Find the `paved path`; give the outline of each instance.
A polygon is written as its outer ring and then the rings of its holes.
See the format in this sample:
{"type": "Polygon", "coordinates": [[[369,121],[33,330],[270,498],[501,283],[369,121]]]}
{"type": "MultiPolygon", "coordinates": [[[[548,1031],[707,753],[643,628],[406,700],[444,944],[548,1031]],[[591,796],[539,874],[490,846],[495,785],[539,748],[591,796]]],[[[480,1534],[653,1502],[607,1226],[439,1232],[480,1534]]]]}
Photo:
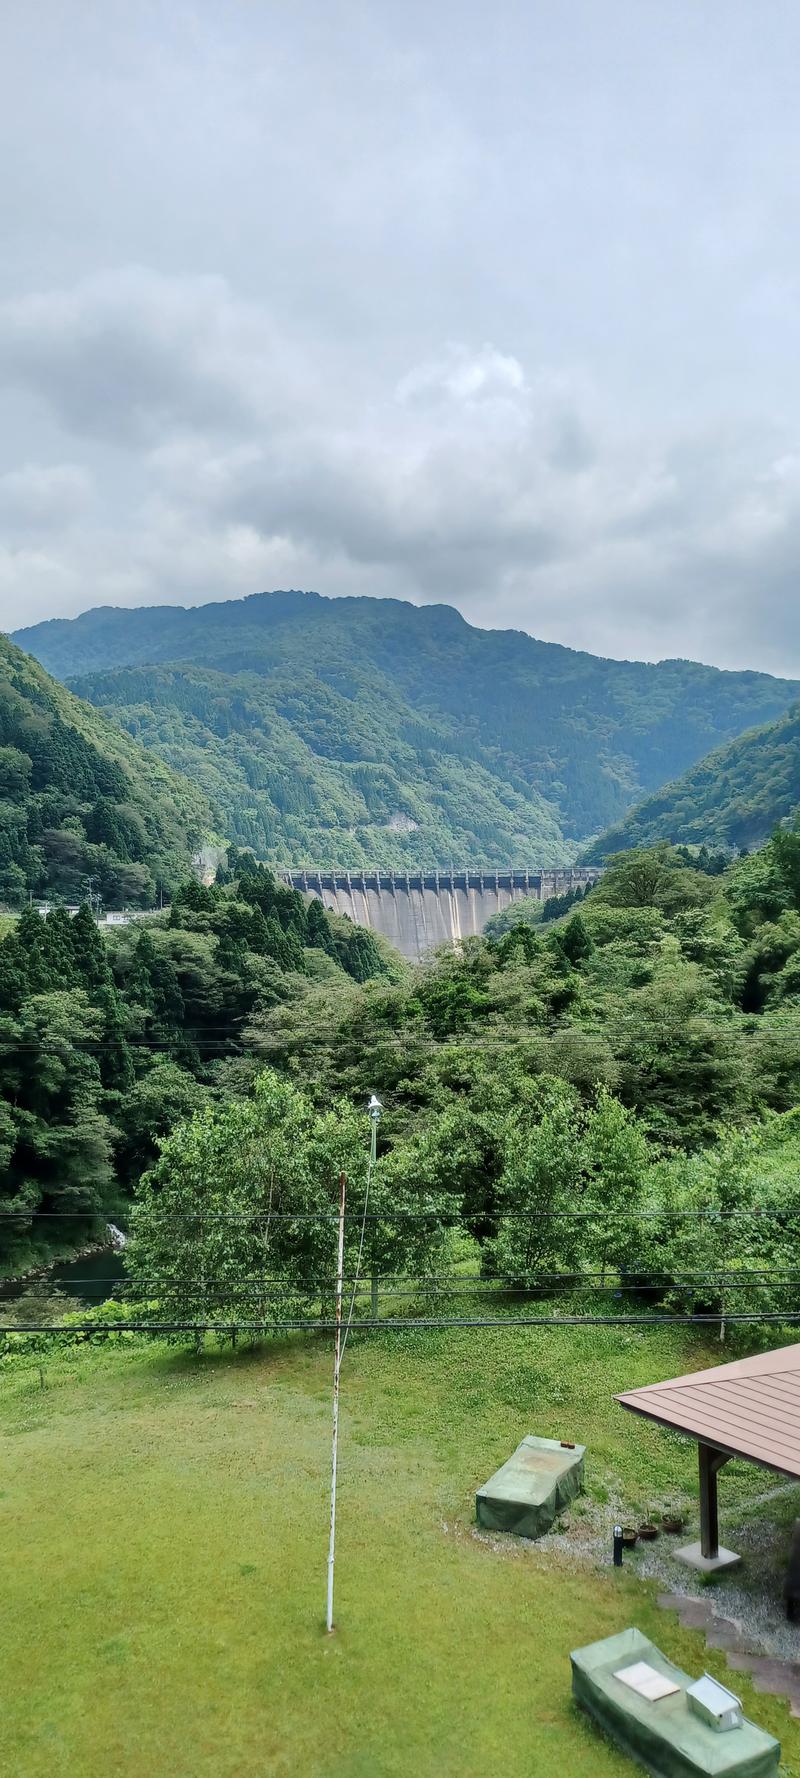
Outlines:
{"type": "Polygon", "coordinates": [[[711,1600],[674,1592],[663,1592],[658,1595],[659,1606],[676,1612],[683,1626],[703,1630],[708,1645],[725,1651],[729,1664],[734,1670],[750,1672],[755,1690],[787,1698],[792,1717],[800,1718],[800,1662],[786,1661],[754,1651],[742,1620],[716,1615],[711,1600]]]}

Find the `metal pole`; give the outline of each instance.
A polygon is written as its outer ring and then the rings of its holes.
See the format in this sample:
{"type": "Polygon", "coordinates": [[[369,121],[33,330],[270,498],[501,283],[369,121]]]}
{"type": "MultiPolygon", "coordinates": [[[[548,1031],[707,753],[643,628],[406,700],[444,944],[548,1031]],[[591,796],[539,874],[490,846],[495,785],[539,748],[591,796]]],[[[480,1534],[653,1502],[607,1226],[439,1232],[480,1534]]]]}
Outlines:
{"type": "Polygon", "coordinates": [[[339,1398],[341,1355],[343,1277],[346,1188],[346,1175],[341,1171],[339,1178],[339,1211],[335,1319],[335,1353],[333,1395],[330,1527],[327,1578],[327,1596],[326,1629],[329,1634],[333,1632],[333,1613],[338,1441],[339,1398]]]}
{"type": "MultiPolygon", "coordinates": [[[[376,1166],[377,1144],[377,1126],[380,1113],[374,1111],[370,1113],[371,1133],[370,1168],[372,1177],[376,1166]]],[[[371,1275],[371,1316],[373,1321],[378,1319],[379,1296],[379,1282],[378,1275],[375,1269],[375,1262],[373,1256],[373,1267],[371,1275]]]]}

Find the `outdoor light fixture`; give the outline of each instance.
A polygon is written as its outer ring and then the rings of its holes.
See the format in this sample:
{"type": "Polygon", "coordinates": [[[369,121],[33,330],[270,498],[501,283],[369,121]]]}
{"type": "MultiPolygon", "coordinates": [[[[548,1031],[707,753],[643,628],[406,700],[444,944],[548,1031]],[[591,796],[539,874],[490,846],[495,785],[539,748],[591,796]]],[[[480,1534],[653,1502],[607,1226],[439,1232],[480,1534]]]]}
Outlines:
{"type": "Polygon", "coordinates": [[[382,1103],[373,1092],[368,1103],[367,1110],[371,1125],[370,1170],[375,1168],[377,1154],[377,1127],[383,1108],[382,1103]]]}

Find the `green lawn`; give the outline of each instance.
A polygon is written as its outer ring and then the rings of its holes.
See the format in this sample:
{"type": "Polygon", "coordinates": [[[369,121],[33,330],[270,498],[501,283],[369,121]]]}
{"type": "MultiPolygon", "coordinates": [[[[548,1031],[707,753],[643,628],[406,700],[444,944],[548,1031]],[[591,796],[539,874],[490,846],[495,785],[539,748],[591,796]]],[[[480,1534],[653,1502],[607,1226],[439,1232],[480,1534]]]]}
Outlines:
{"type": "MultiPolygon", "coordinates": [[[[720,1358],[720,1348],[681,1331],[563,1330],[479,1334],[454,1331],[353,1338],[345,1360],[336,1637],[323,1635],[331,1351],[307,1338],[248,1354],[193,1359],[154,1345],[77,1349],[45,1359],[42,1389],[37,1361],[6,1365],[0,1390],[0,1572],[2,1579],[0,1770],[17,1778],[468,1778],[604,1778],[634,1771],[574,1710],[570,1700],[568,1649],[636,1622],[686,1667],[727,1672],[723,1659],[657,1609],[653,1595],[636,1577],[473,1534],[473,1491],[528,1429],[587,1441],[588,1515],[610,1516],[620,1494],[631,1511],[653,1510],[693,1484],[693,1449],[614,1408],[612,1391],[720,1358]]],[[[800,1773],[800,1728],[780,1701],[754,1696],[736,1675],[751,1714],[782,1738],[787,1772],[800,1773]]],[[[764,1477],[734,1465],[722,1483],[723,1507],[763,1488],[764,1477]]]]}

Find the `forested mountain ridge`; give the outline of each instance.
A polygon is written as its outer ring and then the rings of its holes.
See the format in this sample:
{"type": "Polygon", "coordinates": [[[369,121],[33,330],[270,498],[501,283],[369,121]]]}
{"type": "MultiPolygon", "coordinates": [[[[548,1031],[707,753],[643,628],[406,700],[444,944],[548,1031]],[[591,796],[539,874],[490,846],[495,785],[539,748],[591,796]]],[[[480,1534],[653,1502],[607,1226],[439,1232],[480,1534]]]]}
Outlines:
{"type": "Polygon", "coordinates": [[[760,845],[779,824],[793,817],[800,808],[800,704],[772,723],[750,731],[712,752],[682,776],[634,808],[624,821],[603,835],[585,852],[586,862],[597,862],[617,852],[666,840],[674,844],[718,845],[738,850],[760,845]]]}
{"type": "Polygon", "coordinates": [[[779,715],[800,692],[797,683],[755,673],[730,673],[688,662],[637,663],[605,660],[516,632],[475,630],[453,608],[365,598],[327,599],[313,593],[278,592],[193,608],[101,609],[18,632],[16,638],[54,672],[198,784],[210,799],[216,825],[274,863],[384,866],[569,862],[581,841],[619,821],[638,799],[744,728],[779,715]]]}
{"type": "Polygon", "coordinates": [[[5,637],[0,636],[0,901],[13,908],[24,904],[30,894],[77,899],[85,897],[88,879],[107,905],[151,905],[158,885],[168,892],[191,874],[192,858],[211,826],[210,809],[202,793],[141,747],[98,711],[84,704],[5,637]]]}

